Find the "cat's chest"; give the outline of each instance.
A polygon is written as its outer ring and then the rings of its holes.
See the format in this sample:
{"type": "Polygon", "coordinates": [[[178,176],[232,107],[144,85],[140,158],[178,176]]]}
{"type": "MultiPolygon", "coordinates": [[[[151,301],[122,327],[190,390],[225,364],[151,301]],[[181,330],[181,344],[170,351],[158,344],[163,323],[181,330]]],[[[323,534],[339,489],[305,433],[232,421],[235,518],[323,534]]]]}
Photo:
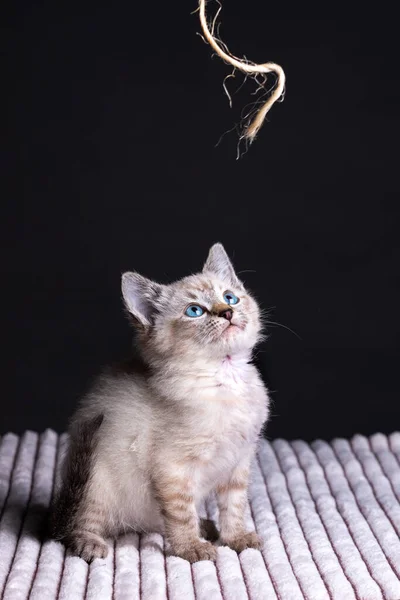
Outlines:
{"type": "Polygon", "coordinates": [[[221,397],[227,395],[239,398],[245,398],[248,394],[254,382],[254,367],[242,361],[236,361],[230,358],[226,358],[212,376],[212,380],[215,386],[215,392],[217,397],[221,397]]]}
{"type": "Polygon", "coordinates": [[[223,362],[218,368],[208,372],[201,371],[196,378],[180,382],[179,394],[183,401],[178,406],[177,413],[165,413],[165,418],[169,423],[168,436],[163,438],[166,447],[171,449],[171,460],[177,455],[205,477],[212,476],[221,471],[230,469],[257,440],[262,426],[267,416],[268,396],[254,366],[244,361],[231,361],[223,362]]]}
{"type": "Polygon", "coordinates": [[[214,369],[200,373],[199,376],[192,381],[191,390],[192,394],[200,400],[213,399],[223,401],[225,399],[235,398],[239,401],[247,398],[257,378],[255,369],[252,365],[243,360],[237,360],[227,357],[214,369]]]}
{"type": "Polygon", "coordinates": [[[223,461],[225,457],[234,457],[239,456],[243,449],[255,442],[258,436],[260,427],[260,420],[253,411],[246,411],[244,406],[236,405],[232,403],[229,409],[220,411],[214,409],[214,411],[208,411],[199,419],[196,434],[193,438],[193,444],[192,448],[193,456],[198,458],[204,467],[208,463],[213,464],[217,461],[223,461]]]}
{"type": "Polygon", "coordinates": [[[197,424],[197,430],[215,440],[226,440],[230,438],[248,440],[255,434],[262,419],[263,413],[258,402],[252,403],[251,397],[236,396],[232,394],[227,395],[221,394],[213,398],[202,409],[199,413],[197,424]]]}
{"type": "Polygon", "coordinates": [[[264,390],[257,377],[252,376],[251,372],[233,368],[229,365],[224,365],[224,369],[217,374],[209,388],[205,386],[198,398],[196,419],[193,423],[193,443],[198,450],[199,455],[206,459],[213,460],[216,456],[220,456],[224,453],[230,454],[238,452],[246,445],[254,443],[258,436],[262,425],[266,418],[267,404],[267,398],[264,390]]]}
{"type": "Polygon", "coordinates": [[[191,471],[198,483],[200,493],[205,492],[217,482],[223,480],[248,453],[255,445],[258,439],[263,420],[263,412],[250,405],[250,402],[238,401],[238,399],[231,399],[230,403],[218,404],[214,405],[212,409],[204,411],[197,421],[197,425],[193,432],[193,436],[191,441],[190,454],[191,471]]]}

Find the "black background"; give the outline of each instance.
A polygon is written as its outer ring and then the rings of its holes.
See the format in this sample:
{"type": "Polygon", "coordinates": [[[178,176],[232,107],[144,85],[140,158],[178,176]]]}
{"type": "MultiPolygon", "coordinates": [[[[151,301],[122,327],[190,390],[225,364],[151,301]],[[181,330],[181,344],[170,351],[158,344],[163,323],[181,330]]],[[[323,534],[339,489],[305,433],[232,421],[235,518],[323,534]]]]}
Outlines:
{"type": "MultiPolygon", "coordinates": [[[[230,71],[195,34],[200,30],[194,2],[110,3],[98,8],[85,3],[76,9],[55,3],[16,3],[3,21],[2,95],[8,106],[3,110],[2,161],[3,178],[1,233],[2,328],[1,431],[52,428],[63,431],[77,399],[101,365],[129,353],[131,332],[122,312],[119,281],[121,272],[131,268],[165,283],[200,268],[213,241],[221,241],[264,307],[275,307],[271,318],[294,330],[301,338],[280,327],[270,328],[270,337],[256,357],[274,401],[268,436],[312,439],[398,429],[399,299],[399,196],[398,192],[399,86],[397,75],[395,23],[364,12],[355,19],[327,14],[318,19],[296,15],[288,4],[281,5],[279,13],[268,2],[225,0],[220,33],[234,54],[260,62],[275,60],[287,70],[286,101],[274,107],[251,150],[236,162],[237,133],[229,133],[216,148],[219,136],[239,121],[241,111],[253,98],[254,84],[249,81],[235,97],[232,111],[222,90],[223,79],[230,71]]],[[[228,82],[231,92],[243,81],[240,75],[228,82]]]]}

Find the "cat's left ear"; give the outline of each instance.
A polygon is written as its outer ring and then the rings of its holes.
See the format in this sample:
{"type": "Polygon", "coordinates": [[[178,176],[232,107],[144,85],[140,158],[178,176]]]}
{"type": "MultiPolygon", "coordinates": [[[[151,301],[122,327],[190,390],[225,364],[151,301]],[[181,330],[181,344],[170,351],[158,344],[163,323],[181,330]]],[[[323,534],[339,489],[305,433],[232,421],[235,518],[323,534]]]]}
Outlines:
{"type": "Polygon", "coordinates": [[[215,275],[220,279],[230,284],[234,287],[243,287],[243,285],[237,277],[233,266],[222,244],[220,243],[215,243],[211,248],[207,259],[203,268],[203,273],[211,273],[215,275]]]}

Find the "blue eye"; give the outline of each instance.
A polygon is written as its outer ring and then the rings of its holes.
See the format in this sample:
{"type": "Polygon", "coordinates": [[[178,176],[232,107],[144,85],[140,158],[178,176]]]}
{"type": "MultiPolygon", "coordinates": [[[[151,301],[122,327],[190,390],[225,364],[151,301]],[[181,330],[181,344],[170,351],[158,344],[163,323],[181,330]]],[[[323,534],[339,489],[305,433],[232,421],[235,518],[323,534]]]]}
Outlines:
{"type": "Polygon", "coordinates": [[[230,291],[226,291],[223,296],[224,301],[229,305],[234,305],[238,303],[239,302],[239,298],[234,294],[230,291]]]}
{"type": "Polygon", "coordinates": [[[185,314],[186,316],[194,318],[199,317],[203,315],[205,311],[202,307],[198,305],[192,304],[185,310],[185,314]]]}

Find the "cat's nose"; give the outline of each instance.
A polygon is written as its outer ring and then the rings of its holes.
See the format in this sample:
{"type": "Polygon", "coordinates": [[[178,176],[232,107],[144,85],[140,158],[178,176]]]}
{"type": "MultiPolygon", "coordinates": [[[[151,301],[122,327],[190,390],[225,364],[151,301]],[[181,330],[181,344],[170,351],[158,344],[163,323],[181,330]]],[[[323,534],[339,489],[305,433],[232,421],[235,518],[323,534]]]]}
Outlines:
{"type": "Polygon", "coordinates": [[[222,317],[230,321],[231,320],[233,315],[233,311],[232,310],[228,308],[221,311],[218,316],[221,317],[222,317]]]}
{"type": "Polygon", "coordinates": [[[225,303],[217,303],[215,304],[214,304],[211,311],[213,315],[227,319],[229,321],[231,321],[233,315],[233,311],[229,304],[225,303]]]}

